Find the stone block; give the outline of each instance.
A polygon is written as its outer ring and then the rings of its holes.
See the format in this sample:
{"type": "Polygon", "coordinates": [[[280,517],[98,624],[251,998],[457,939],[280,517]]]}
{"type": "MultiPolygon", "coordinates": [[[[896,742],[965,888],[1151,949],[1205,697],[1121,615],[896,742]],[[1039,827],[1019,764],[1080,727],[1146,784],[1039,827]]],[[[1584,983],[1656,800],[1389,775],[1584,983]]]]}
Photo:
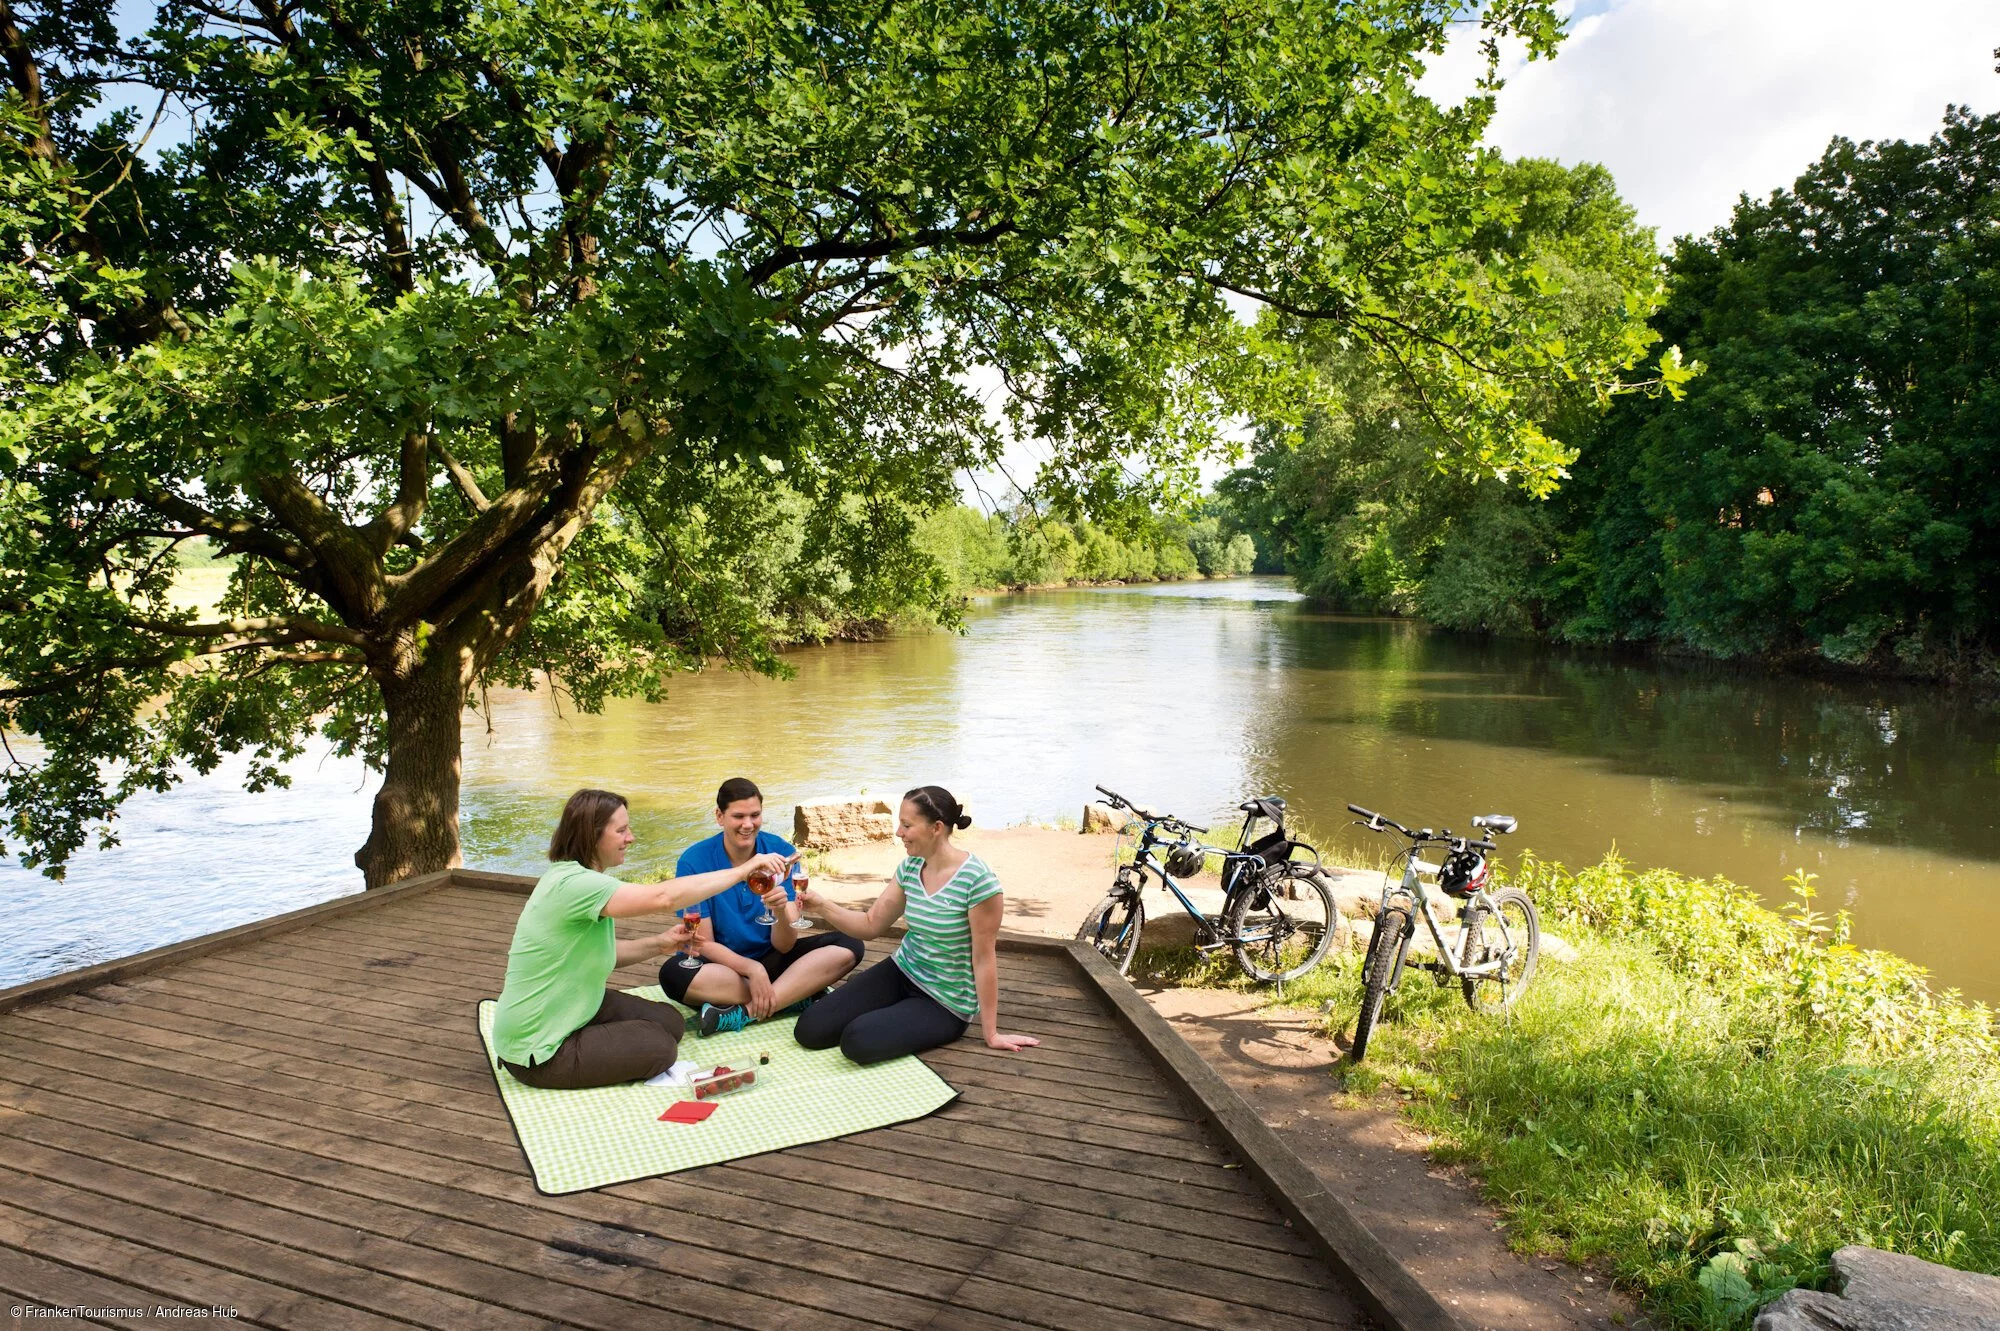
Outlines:
{"type": "Polygon", "coordinates": [[[1080,830],[1082,834],[1118,832],[1125,821],[1117,811],[1102,803],[1087,803],[1083,808],[1080,830]]]}
{"type": "Polygon", "coordinates": [[[1992,1331],[2000,1326],[2000,1278],[1950,1268],[1905,1255],[1850,1244],[1832,1254],[1831,1293],[1793,1289],[1765,1308],[1755,1320],[1754,1331],[1992,1331]]]}
{"type": "Polygon", "coordinates": [[[882,798],[811,799],[795,806],[793,840],[796,846],[826,849],[886,839],[895,834],[895,813],[891,805],[882,798]]]}

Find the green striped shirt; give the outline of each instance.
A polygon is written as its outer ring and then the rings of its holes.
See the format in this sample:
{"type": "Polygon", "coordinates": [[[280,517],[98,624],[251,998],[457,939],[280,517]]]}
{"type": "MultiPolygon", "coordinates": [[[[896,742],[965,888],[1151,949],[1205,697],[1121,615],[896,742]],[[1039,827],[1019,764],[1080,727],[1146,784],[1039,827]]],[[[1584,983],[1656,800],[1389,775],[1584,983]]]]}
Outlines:
{"type": "Polygon", "coordinates": [[[921,876],[923,861],[914,857],[904,859],[897,869],[896,880],[905,893],[907,933],[893,957],[897,965],[913,983],[955,1014],[970,1022],[980,1011],[971,960],[971,935],[968,914],[971,907],[1001,893],[1001,884],[990,867],[976,855],[970,855],[951,878],[933,893],[925,891],[921,876]]]}

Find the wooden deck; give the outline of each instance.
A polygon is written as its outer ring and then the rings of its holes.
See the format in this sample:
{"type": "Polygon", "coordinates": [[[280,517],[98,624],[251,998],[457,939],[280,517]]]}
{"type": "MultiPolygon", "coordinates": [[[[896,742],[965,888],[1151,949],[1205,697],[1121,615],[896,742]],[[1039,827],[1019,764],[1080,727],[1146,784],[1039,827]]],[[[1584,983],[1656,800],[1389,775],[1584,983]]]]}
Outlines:
{"type": "MultiPolygon", "coordinates": [[[[1043,1036],[1041,1049],[1003,1057],[971,1039],[924,1057],[961,1095],[942,1111],[916,1122],[727,1164],[556,1198],[535,1191],[474,1031],[474,1003],[497,992],[519,896],[455,883],[388,892],[380,904],[305,912],[304,924],[101,971],[93,988],[51,983],[1,996],[0,1099],[0,1287],[8,1300],[99,1309],[232,1306],[245,1323],[278,1328],[748,1327],[1038,1327],[1106,1331],[1444,1325],[1402,1312],[1396,1292],[1339,1254],[1298,1188],[1215,1102],[1203,1106],[1137,1029],[1083,962],[1059,946],[1007,946],[1000,957],[1007,1025],[1043,1036]]],[[[652,973],[633,968],[617,980],[649,984],[652,973]]]]}

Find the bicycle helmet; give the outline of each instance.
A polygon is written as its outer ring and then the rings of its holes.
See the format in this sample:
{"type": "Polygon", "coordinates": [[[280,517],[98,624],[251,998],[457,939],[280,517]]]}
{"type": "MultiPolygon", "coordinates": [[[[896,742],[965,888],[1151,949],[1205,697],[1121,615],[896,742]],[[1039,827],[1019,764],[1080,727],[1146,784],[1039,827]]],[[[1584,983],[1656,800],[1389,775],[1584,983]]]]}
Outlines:
{"type": "Polygon", "coordinates": [[[1490,870],[1484,855],[1469,849],[1451,854],[1443,862],[1438,879],[1439,887],[1449,895],[1463,898],[1472,896],[1486,885],[1490,870]]]}
{"type": "Polygon", "coordinates": [[[1179,845],[1170,850],[1165,860],[1165,866],[1169,874],[1177,878],[1191,877],[1202,873],[1205,863],[1205,854],[1199,846],[1179,845]]]}

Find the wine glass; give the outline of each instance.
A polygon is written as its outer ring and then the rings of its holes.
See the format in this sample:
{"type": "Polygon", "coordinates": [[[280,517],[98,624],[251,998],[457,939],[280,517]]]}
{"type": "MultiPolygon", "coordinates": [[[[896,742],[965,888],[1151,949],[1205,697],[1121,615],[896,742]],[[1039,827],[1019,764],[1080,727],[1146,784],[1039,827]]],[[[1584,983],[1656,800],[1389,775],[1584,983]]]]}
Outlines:
{"type": "MultiPolygon", "coordinates": [[[[745,883],[760,899],[771,890],[775,882],[774,876],[767,871],[761,869],[751,873],[745,883]]],[[[774,926],[777,922],[768,903],[765,903],[761,913],[754,922],[758,925],[767,928],[774,926]]]]}
{"type": "MultiPolygon", "coordinates": [[[[701,969],[704,963],[696,952],[692,950],[695,941],[691,938],[689,948],[681,952],[677,962],[678,967],[686,970],[697,971],[701,969]]],[[[687,926],[692,934],[697,928],[701,917],[698,908],[690,906],[682,910],[680,918],[687,926]]]]}
{"type": "Polygon", "coordinates": [[[790,879],[797,913],[792,922],[795,929],[811,928],[813,922],[804,916],[803,896],[809,885],[809,872],[802,861],[794,870],[790,879]]]}

